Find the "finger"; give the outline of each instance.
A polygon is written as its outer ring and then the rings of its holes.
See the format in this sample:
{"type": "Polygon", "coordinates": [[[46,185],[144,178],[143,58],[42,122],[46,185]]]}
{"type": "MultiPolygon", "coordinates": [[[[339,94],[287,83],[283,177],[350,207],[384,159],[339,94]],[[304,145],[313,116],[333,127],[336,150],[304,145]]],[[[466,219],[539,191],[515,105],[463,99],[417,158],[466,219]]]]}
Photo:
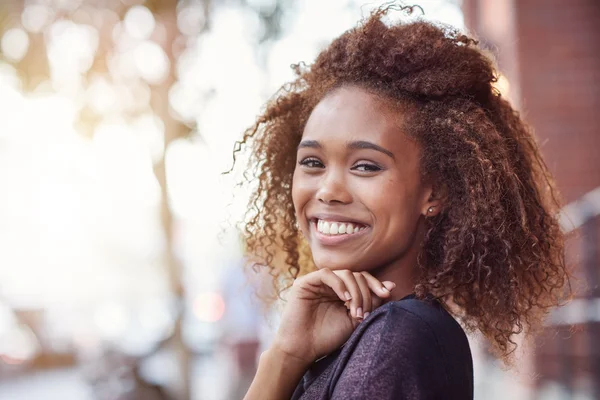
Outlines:
{"type": "Polygon", "coordinates": [[[342,302],[345,302],[351,300],[351,295],[343,280],[326,267],[317,271],[308,274],[298,279],[294,283],[294,285],[309,285],[318,287],[324,285],[330,288],[342,302]]]}
{"type": "Polygon", "coordinates": [[[363,318],[366,318],[371,311],[372,311],[372,307],[371,290],[369,287],[365,277],[361,273],[355,272],[354,276],[357,283],[361,292],[362,298],[362,304],[363,318]]]}
{"type": "Polygon", "coordinates": [[[362,295],[360,289],[352,272],[348,270],[335,270],[337,271],[331,271],[342,279],[352,298],[350,302],[350,308],[351,316],[358,318],[363,318],[362,302],[363,304],[362,295]]]}
{"type": "Polygon", "coordinates": [[[388,298],[390,295],[390,291],[394,289],[396,286],[393,282],[389,281],[382,282],[380,281],[368,272],[362,271],[361,273],[365,278],[369,286],[373,293],[382,298],[388,298]]]}

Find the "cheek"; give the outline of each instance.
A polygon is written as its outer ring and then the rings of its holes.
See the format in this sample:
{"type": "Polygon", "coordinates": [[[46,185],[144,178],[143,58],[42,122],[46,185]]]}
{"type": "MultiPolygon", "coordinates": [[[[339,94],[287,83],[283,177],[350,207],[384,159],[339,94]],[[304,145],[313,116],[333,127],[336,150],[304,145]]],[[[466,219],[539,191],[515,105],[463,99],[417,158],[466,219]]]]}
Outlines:
{"type": "Polygon", "coordinates": [[[406,197],[404,185],[395,180],[387,179],[374,179],[371,181],[361,181],[359,185],[355,188],[355,192],[358,196],[363,204],[376,216],[382,217],[386,215],[388,216],[398,210],[398,206],[402,203],[402,199],[406,197]]]}
{"type": "Polygon", "coordinates": [[[410,187],[407,182],[399,181],[387,181],[381,183],[376,187],[363,191],[362,201],[370,210],[379,225],[391,234],[400,234],[414,224],[419,215],[419,211],[417,190],[410,187]]]}
{"type": "Polygon", "coordinates": [[[295,211],[300,224],[304,223],[303,222],[300,214],[302,213],[304,208],[309,200],[311,196],[309,188],[303,180],[297,173],[294,173],[292,184],[292,199],[295,211]]]}

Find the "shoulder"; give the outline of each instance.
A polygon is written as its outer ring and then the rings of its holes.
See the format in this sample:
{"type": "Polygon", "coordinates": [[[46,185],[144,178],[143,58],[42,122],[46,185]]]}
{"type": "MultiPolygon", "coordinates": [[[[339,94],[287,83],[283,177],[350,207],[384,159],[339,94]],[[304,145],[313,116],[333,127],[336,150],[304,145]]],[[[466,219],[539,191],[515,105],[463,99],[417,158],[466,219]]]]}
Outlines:
{"type": "Polygon", "coordinates": [[[371,348],[373,356],[379,359],[381,363],[393,367],[400,364],[410,365],[414,373],[428,375],[432,373],[436,373],[446,377],[446,382],[467,382],[472,379],[472,358],[469,344],[466,334],[460,325],[440,303],[433,299],[422,299],[410,298],[385,304],[373,313],[374,318],[369,325],[365,326],[362,336],[357,343],[357,347],[372,346],[368,343],[378,342],[377,349],[371,348]]]}
{"type": "Polygon", "coordinates": [[[339,398],[473,398],[467,394],[472,387],[472,363],[468,341],[461,327],[447,311],[438,303],[432,300],[407,299],[399,301],[387,303],[376,310],[361,324],[347,345],[342,358],[339,381],[336,390],[339,398]],[[439,397],[442,393],[446,393],[446,397],[439,397]],[[465,396],[454,396],[463,392],[465,396]]]}
{"type": "MultiPolygon", "coordinates": [[[[457,322],[444,308],[440,303],[432,299],[422,299],[410,298],[402,300],[388,303],[375,310],[370,317],[372,319],[366,328],[364,334],[373,334],[379,329],[385,328],[386,332],[408,335],[413,337],[421,338],[420,334],[427,333],[422,339],[433,339],[441,335],[440,340],[467,338],[463,330],[457,322]]],[[[389,339],[394,339],[394,334],[389,335],[384,335],[389,339]]]]}
{"type": "Polygon", "coordinates": [[[388,303],[373,312],[367,320],[363,322],[364,326],[356,339],[356,347],[357,353],[367,353],[379,363],[393,367],[400,364],[410,365],[414,371],[420,371],[427,374],[436,371],[447,376],[452,375],[457,367],[466,369],[467,374],[472,368],[472,361],[469,343],[464,331],[458,323],[440,303],[432,299],[419,299],[412,298],[388,303]]]}
{"type": "Polygon", "coordinates": [[[366,319],[362,322],[356,337],[356,345],[358,352],[368,349],[367,353],[370,357],[377,358],[376,362],[391,365],[399,363],[406,363],[413,364],[413,360],[438,359],[443,358],[443,350],[440,343],[444,329],[444,325],[448,325],[448,321],[439,309],[420,300],[410,299],[385,304],[375,311],[366,319]]]}

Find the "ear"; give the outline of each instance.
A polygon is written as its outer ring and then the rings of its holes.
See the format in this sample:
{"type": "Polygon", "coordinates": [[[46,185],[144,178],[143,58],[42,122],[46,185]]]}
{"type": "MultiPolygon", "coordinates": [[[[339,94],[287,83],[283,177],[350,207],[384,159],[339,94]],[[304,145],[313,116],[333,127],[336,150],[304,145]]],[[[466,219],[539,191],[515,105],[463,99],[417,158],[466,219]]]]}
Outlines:
{"type": "Polygon", "coordinates": [[[432,217],[438,215],[443,209],[447,196],[447,186],[438,184],[429,184],[427,191],[427,200],[423,203],[422,214],[426,217],[432,217]]]}

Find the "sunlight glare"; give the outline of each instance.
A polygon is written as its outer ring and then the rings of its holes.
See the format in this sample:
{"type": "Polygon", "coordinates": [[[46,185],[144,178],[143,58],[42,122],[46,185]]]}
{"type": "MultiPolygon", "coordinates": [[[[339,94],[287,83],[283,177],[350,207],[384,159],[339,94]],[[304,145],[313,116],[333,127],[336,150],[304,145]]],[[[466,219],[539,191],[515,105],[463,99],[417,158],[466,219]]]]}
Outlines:
{"type": "Polygon", "coordinates": [[[166,77],[169,71],[170,64],[167,56],[161,47],[156,43],[149,41],[144,41],[138,45],[134,51],[134,55],[135,65],[140,76],[151,84],[160,84],[166,77]]]}
{"type": "Polygon", "coordinates": [[[76,24],[67,20],[60,20],[51,25],[47,35],[46,34],[48,58],[53,78],[58,77],[58,79],[67,79],[74,74],[80,74],[86,72],[92,65],[99,41],[98,32],[95,28],[89,25],[76,24]]]}
{"type": "Polygon", "coordinates": [[[33,33],[37,33],[41,32],[48,24],[52,19],[54,15],[53,10],[46,5],[42,4],[30,4],[25,6],[24,10],[21,16],[21,20],[24,28],[33,33]]]}
{"type": "Polygon", "coordinates": [[[3,55],[9,60],[15,62],[19,62],[24,57],[28,50],[29,46],[29,38],[27,33],[22,28],[13,28],[6,31],[3,36],[0,45],[0,49],[3,55]]]}
{"type": "Polygon", "coordinates": [[[155,20],[153,15],[148,8],[142,5],[137,5],[130,8],[127,12],[124,18],[124,23],[126,31],[133,37],[142,40],[149,39],[155,28],[155,20]]]}
{"type": "Polygon", "coordinates": [[[177,25],[181,33],[188,36],[196,35],[200,33],[206,21],[204,11],[202,4],[198,3],[196,4],[191,4],[185,7],[181,7],[177,14],[177,25]]]}

